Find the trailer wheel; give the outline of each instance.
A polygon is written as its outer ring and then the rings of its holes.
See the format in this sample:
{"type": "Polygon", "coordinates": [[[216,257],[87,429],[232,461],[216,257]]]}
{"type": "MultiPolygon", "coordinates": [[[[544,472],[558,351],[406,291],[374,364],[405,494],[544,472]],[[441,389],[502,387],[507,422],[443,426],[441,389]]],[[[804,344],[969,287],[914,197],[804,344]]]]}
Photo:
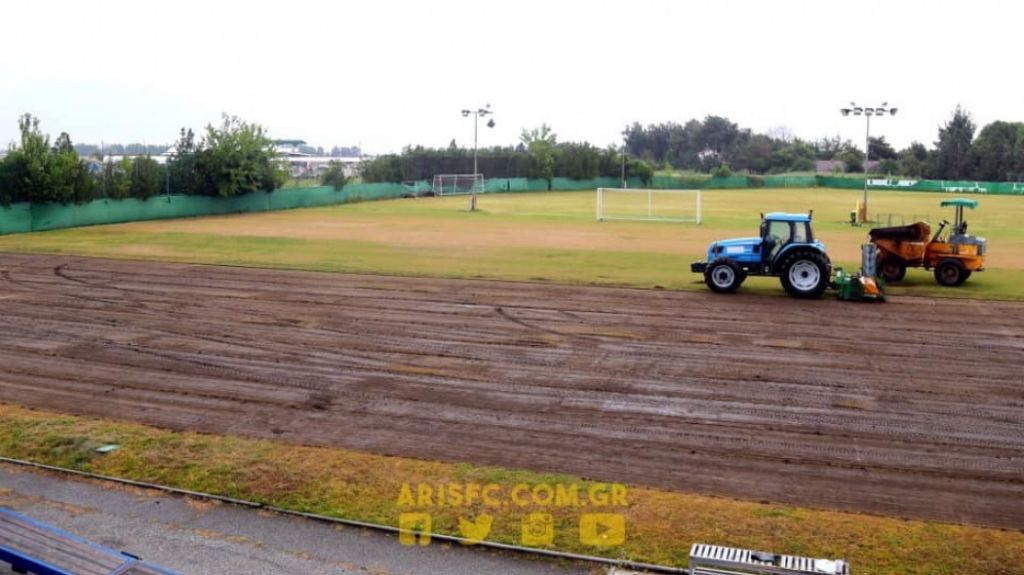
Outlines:
{"type": "Polygon", "coordinates": [[[878,266],[879,273],[886,283],[893,283],[901,281],[905,277],[906,271],[906,264],[902,259],[890,256],[882,259],[878,266]]]}
{"type": "Polygon", "coordinates": [[[705,272],[705,282],[711,290],[717,293],[735,293],[745,278],[745,274],[736,263],[730,260],[720,260],[712,263],[705,272]]]}
{"type": "Polygon", "coordinates": [[[962,285],[969,275],[968,272],[960,261],[955,259],[945,259],[936,266],[934,273],[936,281],[941,285],[948,287],[956,287],[962,285]]]}
{"type": "Polygon", "coordinates": [[[821,296],[830,284],[831,276],[831,269],[827,257],[818,252],[802,251],[788,256],[781,267],[781,283],[786,292],[791,296],[805,298],[817,298],[821,296]]]}

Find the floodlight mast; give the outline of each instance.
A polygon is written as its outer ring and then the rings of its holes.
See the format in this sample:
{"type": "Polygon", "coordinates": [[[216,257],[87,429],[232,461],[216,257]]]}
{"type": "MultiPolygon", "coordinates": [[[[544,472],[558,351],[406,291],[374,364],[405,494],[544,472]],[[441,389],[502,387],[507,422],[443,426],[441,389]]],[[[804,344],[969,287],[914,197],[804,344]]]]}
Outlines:
{"type": "Polygon", "coordinates": [[[868,219],[868,182],[867,178],[868,170],[868,164],[870,156],[870,120],[872,115],[877,116],[883,116],[887,114],[894,116],[898,110],[896,107],[889,107],[887,102],[882,102],[881,106],[875,107],[866,107],[858,106],[855,102],[851,102],[849,107],[840,108],[841,114],[845,117],[851,115],[857,116],[864,115],[866,119],[866,136],[865,155],[863,167],[865,175],[862,206],[858,213],[858,219],[860,223],[867,223],[868,219]]]}
{"type": "MultiPolygon", "coordinates": [[[[462,109],[461,113],[463,117],[467,117],[471,115],[474,117],[474,147],[473,166],[474,184],[471,195],[470,206],[470,211],[475,211],[477,200],[477,192],[475,178],[478,173],[478,118],[492,114],[491,106],[488,102],[485,107],[474,110],[468,109],[462,109]]],[[[488,127],[493,128],[495,124],[492,118],[487,124],[488,127]]]]}

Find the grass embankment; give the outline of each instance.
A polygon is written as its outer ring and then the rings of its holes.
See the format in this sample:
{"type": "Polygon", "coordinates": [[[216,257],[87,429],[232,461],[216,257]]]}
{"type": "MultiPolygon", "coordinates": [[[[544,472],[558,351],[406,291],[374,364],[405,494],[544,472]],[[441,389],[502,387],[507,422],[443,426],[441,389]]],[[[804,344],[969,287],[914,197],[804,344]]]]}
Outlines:
{"type": "MultiPolygon", "coordinates": [[[[852,270],[859,267],[859,246],[866,238],[866,229],[844,223],[861,192],[823,189],[781,190],[709,190],[703,193],[704,225],[594,221],[594,193],[574,192],[487,195],[480,199],[481,212],[466,213],[466,197],[405,199],[256,214],[132,223],[0,237],[0,251],[52,253],[229,265],[461,278],[483,278],[695,290],[706,290],[699,276],[689,273],[689,262],[703,257],[707,244],[714,239],[756,235],[759,211],[815,211],[815,227],[836,263],[852,270]]],[[[1017,224],[1024,219],[1024,198],[995,196],[982,198],[980,209],[970,215],[971,231],[987,236],[990,242],[989,270],[975,275],[960,289],[941,288],[925,270],[911,269],[905,282],[889,288],[889,294],[1024,300],[1024,229],[1017,224]]],[[[872,192],[872,213],[892,214],[896,222],[924,216],[932,221],[951,216],[937,206],[946,195],[899,192],[872,192]]],[[[741,291],[782,294],[776,278],[751,278],[741,291]]]]}
{"type": "MultiPolygon", "coordinates": [[[[397,526],[399,514],[413,509],[399,503],[402,485],[421,483],[496,484],[506,494],[517,484],[577,485],[584,489],[593,484],[576,477],[371,455],[346,450],[292,446],[265,441],[166,431],[144,426],[47,413],[0,405],[0,454],[70,468],[258,501],[290,509],[397,526]],[[104,456],[95,452],[95,446],[117,442],[121,448],[104,456]]],[[[578,521],[585,509],[572,507],[489,507],[480,503],[469,506],[419,509],[432,513],[434,532],[459,535],[458,516],[472,518],[484,512],[495,516],[488,540],[520,544],[521,516],[529,512],[551,512],[555,531],[553,549],[683,566],[692,542],[708,542],[804,555],[848,558],[859,574],[1024,573],[1024,533],[782,506],[654,490],[627,486],[626,506],[606,510],[625,516],[627,538],[621,547],[597,548],[579,542],[578,521]]]]}

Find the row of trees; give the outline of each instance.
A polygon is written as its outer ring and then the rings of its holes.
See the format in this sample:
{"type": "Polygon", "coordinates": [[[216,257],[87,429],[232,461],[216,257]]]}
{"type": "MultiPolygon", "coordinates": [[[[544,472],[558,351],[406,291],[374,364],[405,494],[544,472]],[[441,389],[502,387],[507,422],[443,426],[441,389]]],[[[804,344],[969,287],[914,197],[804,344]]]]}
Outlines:
{"type": "MultiPolygon", "coordinates": [[[[787,129],[776,129],[764,134],[755,133],[719,116],[708,116],[702,121],[694,119],[682,124],[672,122],[643,126],[637,122],[626,128],[624,135],[628,153],[667,168],[708,172],[726,169],[760,174],[813,171],[817,160],[833,160],[846,172],[863,172],[864,154],[853,142],[836,137],[807,141],[794,137],[787,129]]],[[[936,179],[955,179],[997,181],[1024,181],[1024,123],[997,121],[987,125],[975,136],[976,126],[966,110],[958,106],[950,118],[938,131],[938,137],[931,149],[918,141],[897,152],[883,137],[871,138],[869,145],[869,160],[878,162],[875,172],[887,174],[936,179]]]]}
{"type": "Polygon", "coordinates": [[[19,119],[20,140],[0,161],[0,204],[7,205],[13,202],[83,202],[102,197],[145,199],[161,193],[170,193],[229,197],[255,191],[272,191],[285,183],[288,175],[263,127],[243,121],[236,117],[225,115],[220,126],[207,125],[204,137],[197,139],[191,129],[182,129],[173,154],[163,166],[150,156],[124,157],[119,162],[102,162],[80,157],[67,133],[61,133],[51,146],[49,137],[40,131],[38,119],[27,114],[19,119]]]}
{"type": "MultiPolygon", "coordinates": [[[[621,177],[623,166],[621,153],[614,146],[599,148],[585,142],[560,142],[550,126],[544,124],[537,128],[523,131],[516,147],[491,147],[478,150],[477,170],[489,178],[530,178],[545,179],[550,183],[555,176],[584,180],[600,177],[621,177]]],[[[473,150],[459,147],[454,139],[447,148],[406,147],[401,153],[381,156],[363,164],[361,175],[365,182],[391,182],[417,180],[429,180],[436,174],[465,174],[473,172],[473,150]]],[[[638,177],[648,183],[653,175],[653,168],[648,162],[627,156],[625,166],[627,177],[638,177]]]]}

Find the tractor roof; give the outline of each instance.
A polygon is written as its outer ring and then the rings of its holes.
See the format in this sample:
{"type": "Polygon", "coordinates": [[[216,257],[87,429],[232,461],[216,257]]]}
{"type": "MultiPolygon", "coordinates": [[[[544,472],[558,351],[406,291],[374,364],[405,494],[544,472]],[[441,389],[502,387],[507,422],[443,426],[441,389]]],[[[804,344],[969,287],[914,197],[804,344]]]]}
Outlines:
{"type": "Polygon", "coordinates": [[[779,212],[773,212],[771,213],[765,214],[764,218],[767,220],[779,221],[802,222],[807,222],[811,220],[810,214],[803,214],[779,212]]]}
{"type": "Polygon", "coordinates": [[[978,205],[977,200],[962,198],[954,198],[956,199],[944,200],[941,202],[940,207],[957,206],[967,207],[971,209],[975,209],[978,205]]]}

